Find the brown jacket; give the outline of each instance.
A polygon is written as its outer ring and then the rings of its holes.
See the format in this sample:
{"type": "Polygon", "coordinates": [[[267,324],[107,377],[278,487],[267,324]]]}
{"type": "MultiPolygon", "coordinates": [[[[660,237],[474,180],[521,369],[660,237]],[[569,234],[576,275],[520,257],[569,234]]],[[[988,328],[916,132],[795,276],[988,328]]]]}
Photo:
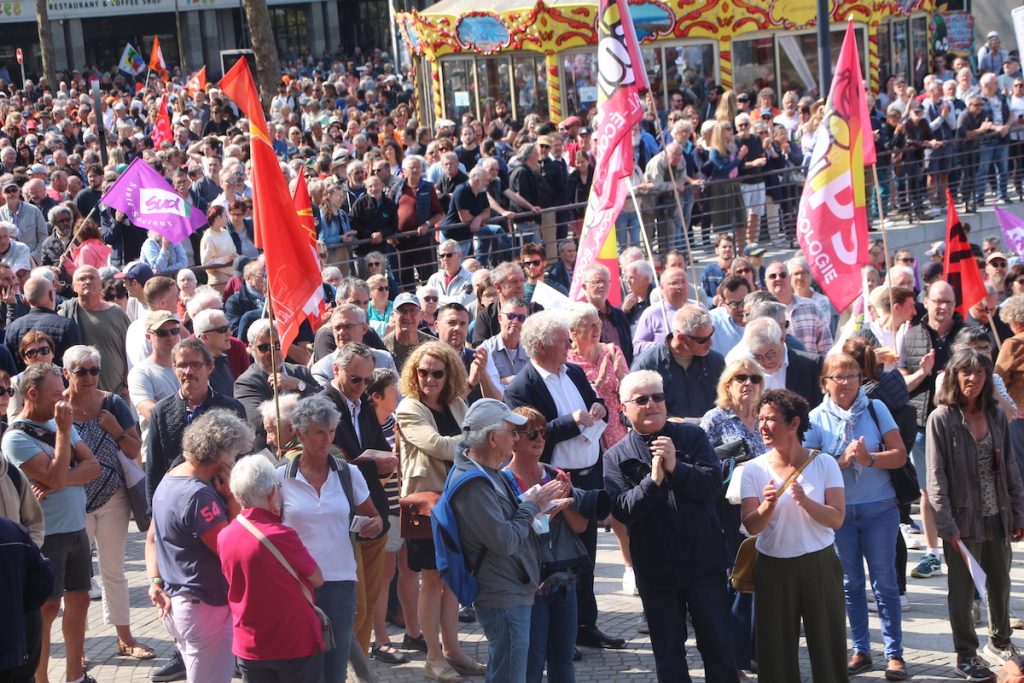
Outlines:
{"type": "Polygon", "coordinates": [[[1020,410],[1024,410],[1024,334],[1005,339],[1000,350],[995,365],[995,373],[1001,376],[1011,397],[1020,410]]]}
{"type": "MultiPolygon", "coordinates": [[[[927,488],[929,503],[934,511],[937,531],[940,537],[947,539],[958,535],[966,542],[981,542],[985,540],[984,520],[981,510],[980,485],[977,466],[977,451],[975,439],[969,430],[960,409],[940,404],[928,418],[926,442],[927,488]]],[[[987,415],[994,448],[996,479],[996,489],[1003,528],[1008,536],[1016,529],[1024,528],[1024,488],[1016,460],[1012,455],[1007,420],[1002,411],[997,408],[987,415]]]]}
{"type": "MultiPolygon", "coordinates": [[[[401,486],[401,496],[422,492],[441,492],[444,488],[447,475],[455,459],[458,445],[463,438],[461,434],[447,437],[440,435],[431,410],[424,404],[416,399],[404,398],[397,407],[396,418],[399,435],[399,452],[402,481],[401,486]]],[[[453,417],[458,424],[462,425],[468,408],[464,400],[459,399],[449,405],[453,417]]]]}

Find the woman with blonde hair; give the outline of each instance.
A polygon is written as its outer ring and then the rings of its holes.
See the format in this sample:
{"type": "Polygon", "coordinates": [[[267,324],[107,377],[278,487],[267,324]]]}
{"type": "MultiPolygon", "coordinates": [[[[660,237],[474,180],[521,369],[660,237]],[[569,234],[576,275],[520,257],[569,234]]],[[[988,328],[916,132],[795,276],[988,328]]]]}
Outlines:
{"type": "MultiPolygon", "coordinates": [[[[404,397],[397,408],[397,443],[402,475],[401,492],[402,498],[418,493],[440,494],[455,458],[457,448],[462,439],[462,425],[467,409],[463,396],[467,394],[468,382],[465,366],[452,348],[442,342],[427,342],[414,349],[403,366],[398,389],[404,397]]],[[[409,569],[421,572],[421,586],[418,608],[426,654],[425,674],[428,678],[446,683],[458,682],[463,675],[482,675],[487,666],[473,660],[463,652],[458,641],[458,600],[444,582],[436,567],[434,539],[428,536],[424,538],[406,538],[409,569]]]]}
{"type": "Polygon", "coordinates": [[[736,179],[740,162],[746,157],[747,149],[745,145],[736,150],[733,142],[734,128],[731,122],[717,121],[711,131],[708,159],[702,170],[707,178],[704,195],[707,201],[707,208],[711,215],[711,223],[715,232],[735,230],[737,248],[741,248],[744,243],[745,231],[747,220],[739,184],[736,179]]]}
{"type": "Polygon", "coordinates": [[[222,267],[209,269],[207,273],[207,283],[221,293],[233,273],[233,261],[238,255],[234,242],[226,229],[228,219],[226,210],[224,206],[218,205],[210,208],[207,213],[209,227],[203,234],[200,244],[200,256],[201,264],[205,266],[215,264],[222,267]]]}
{"type": "Polygon", "coordinates": [[[387,277],[380,273],[369,275],[366,281],[369,288],[370,300],[367,310],[368,324],[382,338],[393,328],[392,315],[394,306],[393,302],[389,297],[390,292],[387,277]]]}
{"type": "Polygon", "coordinates": [[[737,94],[732,90],[726,90],[720,97],[714,116],[714,120],[718,122],[731,123],[735,120],[736,116],[739,112],[738,107],[737,94]]]}

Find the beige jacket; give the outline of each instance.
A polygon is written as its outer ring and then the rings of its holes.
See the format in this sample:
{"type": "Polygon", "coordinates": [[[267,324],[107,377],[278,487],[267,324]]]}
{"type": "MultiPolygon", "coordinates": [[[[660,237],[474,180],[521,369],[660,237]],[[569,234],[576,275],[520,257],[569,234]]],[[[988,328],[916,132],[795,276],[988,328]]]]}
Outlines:
{"type": "MultiPolygon", "coordinates": [[[[396,411],[396,419],[399,436],[399,455],[402,479],[401,496],[421,492],[442,492],[447,475],[454,461],[458,445],[462,439],[462,434],[448,437],[440,435],[431,410],[424,404],[416,399],[404,398],[399,404],[396,411]]],[[[456,422],[461,425],[468,409],[466,402],[460,398],[448,406],[456,422]]]]}
{"type": "Polygon", "coordinates": [[[27,477],[18,470],[14,471],[15,477],[20,476],[21,484],[21,490],[20,494],[8,472],[8,468],[13,466],[4,457],[0,456],[0,516],[19,523],[27,528],[32,539],[40,548],[44,539],[45,530],[42,510],[33,493],[27,477]]]}

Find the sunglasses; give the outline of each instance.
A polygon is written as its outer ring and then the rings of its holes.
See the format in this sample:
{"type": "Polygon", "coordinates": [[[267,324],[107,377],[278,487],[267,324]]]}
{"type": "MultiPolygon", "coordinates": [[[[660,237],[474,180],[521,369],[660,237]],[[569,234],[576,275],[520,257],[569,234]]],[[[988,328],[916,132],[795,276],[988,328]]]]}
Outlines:
{"type": "Polygon", "coordinates": [[[441,379],[445,377],[446,371],[444,370],[432,370],[421,368],[417,368],[417,373],[420,378],[434,377],[432,378],[436,379],[441,379]]]}
{"type": "Polygon", "coordinates": [[[447,258],[454,257],[457,255],[453,252],[448,252],[444,253],[439,253],[440,258],[447,258]]]}
{"type": "Polygon", "coordinates": [[[780,272],[778,273],[772,273],[766,275],[766,279],[771,280],[780,279],[784,279],[790,276],[785,272],[780,272]]]}
{"type": "Polygon", "coordinates": [[[624,401],[624,403],[634,403],[640,406],[645,406],[652,400],[657,403],[663,403],[665,400],[665,393],[655,393],[650,395],[642,395],[630,400],[624,401]]]}
{"type": "Polygon", "coordinates": [[[539,259],[528,261],[524,261],[522,265],[530,267],[535,267],[540,265],[544,262],[539,259]]]}
{"type": "Polygon", "coordinates": [[[525,322],[527,315],[525,314],[505,313],[501,314],[508,320],[512,321],[525,322]]]}
{"type": "Polygon", "coordinates": [[[422,301],[429,303],[435,303],[439,301],[439,297],[437,296],[424,296],[422,301]]]}
{"type": "Polygon", "coordinates": [[[372,381],[372,377],[363,377],[352,375],[346,371],[346,375],[349,381],[353,384],[359,385],[364,384],[368,384],[372,381]]]}
{"type": "Polygon", "coordinates": [[[7,393],[5,394],[9,397],[13,397],[15,395],[15,391],[13,387],[0,387],[0,392],[7,393]]]}
{"type": "Polygon", "coordinates": [[[176,336],[180,335],[180,327],[169,328],[171,329],[162,330],[158,329],[149,331],[161,338],[166,338],[172,336],[176,336]]]}
{"type": "Polygon", "coordinates": [[[706,336],[702,337],[687,334],[683,333],[685,337],[692,342],[699,345],[703,345],[709,343],[714,333],[712,330],[712,333],[706,336]]]}
{"type": "Polygon", "coordinates": [[[381,285],[383,286],[378,286],[374,288],[374,291],[381,292],[385,292],[389,291],[389,287],[385,286],[381,285]]]}
{"type": "Polygon", "coordinates": [[[758,375],[738,374],[733,377],[733,381],[742,384],[749,382],[755,385],[761,384],[763,380],[763,376],[758,375]]]}
{"type": "MultiPolygon", "coordinates": [[[[256,346],[257,351],[261,353],[267,353],[271,347],[271,343],[264,343],[256,346]]],[[[273,343],[273,347],[275,351],[279,351],[282,348],[279,342],[273,343]]]]}
{"type": "Polygon", "coordinates": [[[95,367],[83,368],[78,368],[70,371],[70,373],[77,377],[83,377],[87,375],[95,377],[99,375],[101,371],[99,367],[95,367]]]}
{"type": "Polygon", "coordinates": [[[205,333],[218,333],[222,334],[227,333],[231,328],[227,325],[218,327],[207,330],[205,333]]]}
{"type": "Polygon", "coordinates": [[[750,268],[740,268],[735,270],[735,273],[738,274],[752,273],[752,269],[750,268]]]}
{"type": "Polygon", "coordinates": [[[371,267],[377,267],[381,266],[381,262],[377,261],[373,261],[375,262],[367,262],[366,266],[371,267]]]}
{"type": "Polygon", "coordinates": [[[546,427],[542,429],[526,430],[518,430],[519,435],[531,441],[539,439],[545,439],[548,437],[549,431],[546,427]]]}
{"type": "Polygon", "coordinates": [[[989,262],[989,266],[990,265],[997,268],[1003,268],[1007,267],[1007,262],[1000,260],[994,260],[989,262]]]}
{"type": "Polygon", "coordinates": [[[43,347],[27,349],[24,353],[24,357],[29,358],[34,358],[40,355],[51,355],[53,351],[48,345],[47,347],[43,347]]]}

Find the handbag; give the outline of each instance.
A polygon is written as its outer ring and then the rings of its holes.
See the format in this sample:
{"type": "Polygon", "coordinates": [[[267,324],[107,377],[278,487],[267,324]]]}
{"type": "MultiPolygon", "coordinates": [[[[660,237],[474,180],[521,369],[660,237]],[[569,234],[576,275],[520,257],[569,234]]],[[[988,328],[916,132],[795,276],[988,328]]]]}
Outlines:
{"type": "Polygon", "coordinates": [[[280,563],[298,582],[303,593],[320,622],[325,652],[335,649],[335,642],[332,625],[329,617],[316,605],[311,592],[301,580],[295,571],[287,560],[274,545],[259,529],[239,513],[235,518],[243,528],[247,529],[254,536],[271,552],[280,563]]]}
{"type": "MultiPolygon", "coordinates": [[[[738,549],[730,579],[731,584],[734,589],[741,592],[754,593],[754,587],[753,572],[757,557],[756,543],[757,537],[752,536],[745,539],[738,549]]],[[[820,451],[811,451],[808,457],[800,467],[789,476],[777,492],[777,500],[786,490],[817,456],[820,451]]]]}
{"type": "Polygon", "coordinates": [[[440,493],[425,491],[410,494],[399,499],[400,513],[400,537],[407,540],[423,540],[432,539],[431,512],[440,497],[440,493]]]}
{"type": "Polygon", "coordinates": [[[139,531],[144,533],[148,531],[151,519],[146,496],[146,480],[145,473],[139,465],[122,452],[118,450],[118,460],[122,470],[130,509],[139,531]]]}

